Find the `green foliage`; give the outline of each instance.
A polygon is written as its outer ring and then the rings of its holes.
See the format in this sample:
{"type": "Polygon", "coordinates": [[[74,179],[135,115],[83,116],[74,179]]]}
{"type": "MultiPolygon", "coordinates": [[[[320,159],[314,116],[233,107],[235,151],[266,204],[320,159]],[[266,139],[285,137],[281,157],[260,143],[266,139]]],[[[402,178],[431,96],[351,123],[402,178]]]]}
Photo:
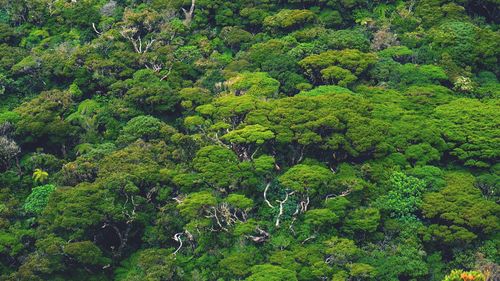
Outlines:
{"type": "Polygon", "coordinates": [[[336,51],[331,50],[315,55],[309,56],[300,61],[299,65],[305,70],[307,74],[313,77],[318,77],[319,72],[331,66],[336,66],[350,71],[352,75],[359,75],[368,69],[371,65],[375,63],[377,58],[375,54],[361,52],[355,49],[344,49],[346,50],[336,51]]]}
{"type": "Polygon", "coordinates": [[[319,227],[324,226],[330,226],[338,222],[339,220],[338,216],[328,209],[312,209],[314,210],[309,210],[305,215],[305,222],[308,224],[319,227]]]}
{"type": "Polygon", "coordinates": [[[316,17],[312,11],[308,10],[293,10],[283,9],[276,14],[272,16],[266,17],[263,22],[264,26],[268,28],[275,29],[280,29],[289,30],[297,27],[304,24],[314,21],[316,17]]]}
{"type": "Polygon", "coordinates": [[[57,90],[47,92],[43,92],[36,98],[28,102],[21,104],[15,111],[19,116],[19,120],[16,124],[16,133],[20,135],[26,143],[32,142],[36,139],[41,140],[46,140],[45,145],[58,145],[63,144],[68,141],[68,138],[72,136],[75,131],[73,126],[64,118],[67,111],[71,105],[71,99],[68,93],[57,90]]]}
{"type": "Polygon", "coordinates": [[[252,270],[252,275],[244,280],[249,281],[262,281],[266,280],[275,281],[283,281],[292,280],[290,281],[298,280],[294,272],[280,267],[268,264],[258,265],[252,267],[251,272],[252,270]]]}
{"type": "Polygon", "coordinates": [[[498,261],[500,149],[498,119],[500,36],[498,25],[498,0],[416,0],[380,1],[346,0],[233,1],[221,0],[96,0],[74,1],[48,0],[0,1],[0,279],[6,281],[219,280],[443,281],[493,280],[498,261]]]}
{"type": "Polygon", "coordinates": [[[199,191],[201,192],[193,193],[189,194],[177,207],[181,214],[189,218],[196,218],[202,212],[204,208],[216,205],[217,202],[215,197],[211,193],[207,191],[199,191]]]}
{"type": "Polygon", "coordinates": [[[32,177],[35,183],[42,183],[46,181],[49,175],[46,171],[40,170],[42,169],[37,168],[33,173],[32,177]]]}
{"type": "Polygon", "coordinates": [[[349,233],[354,233],[359,231],[364,232],[374,232],[377,228],[379,224],[380,217],[380,213],[378,209],[374,208],[365,208],[363,209],[358,209],[348,214],[348,217],[346,218],[344,230],[349,233]]]}
{"type": "Polygon", "coordinates": [[[169,126],[158,119],[154,117],[150,116],[139,116],[130,120],[123,128],[119,137],[117,141],[120,143],[128,143],[141,139],[145,141],[149,141],[157,139],[167,138],[175,133],[175,129],[169,126]]]}
{"type": "Polygon", "coordinates": [[[442,124],[446,140],[452,145],[451,154],[463,161],[466,166],[487,167],[492,164],[492,160],[498,158],[499,148],[495,137],[499,128],[495,128],[495,120],[498,120],[498,106],[491,102],[483,102],[471,99],[458,99],[448,104],[440,106],[434,111],[436,115],[446,121],[442,124]]]}
{"type": "Polygon", "coordinates": [[[198,170],[202,178],[211,186],[225,188],[235,184],[237,173],[239,172],[237,156],[231,150],[218,146],[205,146],[197,152],[196,157],[193,161],[194,168],[198,170]]]}
{"type": "Polygon", "coordinates": [[[223,139],[228,141],[232,143],[253,143],[261,145],[266,141],[274,138],[274,133],[266,128],[262,126],[257,124],[258,125],[248,125],[243,128],[238,130],[234,130],[223,136],[223,139]]]}
{"type": "Polygon", "coordinates": [[[116,269],[115,272],[116,280],[125,281],[139,280],[143,279],[148,280],[168,280],[175,276],[175,267],[174,258],[172,255],[170,250],[166,249],[144,249],[135,253],[128,259],[122,262],[121,266],[116,269]]]}
{"type": "Polygon", "coordinates": [[[155,112],[168,112],[172,111],[179,100],[179,96],[173,93],[166,82],[161,80],[152,70],[146,69],[137,71],[133,74],[133,78],[117,82],[111,86],[112,91],[119,95],[124,95],[124,100],[132,104],[131,107],[136,106],[142,110],[147,110],[155,112]]]}
{"type": "Polygon", "coordinates": [[[56,186],[48,184],[33,188],[31,194],[27,197],[25,202],[22,208],[27,212],[32,213],[38,215],[42,212],[47,205],[49,200],[50,195],[56,190],[56,186]]]}
{"type": "Polygon", "coordinates": [[[390,188],[388,194],[380,198],[378,203],[381,209],[389,212],[391,217],[394,217],[404,219],[415,215],[414,214],[419,208],[422,202],[422,194],[425,189],[426,185],[424,181],[418,179],[400,172],[396,172],[390,177],[389,184],[390,188]]]}
{"type": "Polygon", "coordinates": [[[277,95],[278,89],[280,85],[278,81],[270,77],[268,73],[263,72],[259,72],[251,73],[245,72],[231,79],[227,82],[229,90],[233,92],[237,95],[242,95],[242,94],[255,96],[258,97],[273,97],[277,95]]]}
{"type": "Polygon", "coordinates": [[[350,265],[349,264],[350,275],[356,278],[372,278],[376,276],[376,272],[375,268],[367,264],[361,263],[354,263],[350,265]]]}
{"type": "Polygon", "coordinates": [[[498,230],[499,226],[498,216],[494,215],[498,212],[498,205],[482,197],[480,190],[473,186],[474,179],[473,176],[466,172],[453,172],[446,175],[447,186],[440,191],[426,194],[423,201],[422,208],[425,217],[432,219],[435,224],[430,226],[431,236],[436,236],[448,243],[458,240],[470,241],[476,238],[476,234],[485,233],[492,233],[498,230]]]}
{"type": "Polygon", "coordinates": [[[308,193],[315,194],[319,189],[328,184],[332,177],[331,172],[327,169],[323,167],[318,165],[313,165],[299,164],[292,167],[285,173],[279,178],[280,183],[285,187],[298,192],[303,193],[308,193]]]}
{"type": "Polygon", "coordinates": [[[81,242],[73,242],[68,244],[64,246],[64,253],[71,256],[77,261],[81,263],[93,265],[104,265],[110,261],[102,256],[102,251],[95,245],[89,241],[83,241],[81,242]]]}
{"type": "Polygon", "coordinates": [[[334,236],[324,242],[325,248],[325,254],[329,255],[330,259],[336,264],[345,264],[351,261],[355,258],[361,253],[359,248],[358,248],[353,240],[338,237],[334,236]]]}
{"type": "Polygon", "coordinates": [[[357,29],[352,30],[350,29],[343,30],[337,30],[329,33],[324,36],[322,36],[320,40],[324,41],[324,42],[329,48],[334,49],[341,50],[350,48],[351,49],[356,49],[365,52],[369,50],[369,40],[366,36],[361,30],[357,29]]]}
{"type": "Polygon", "coordinates": [[[225,200],[231,205],[237,208],[245,210],[251,209],[253,207],[254,203],[252,199],[248,198],[243,195],[239,194],[230,194],[225,200]]]}
{"type": "Polygon", "coordinates": [[[357,77],[350,72],[350,71],[337,66],[331,66],[321,70],[321,72],[323,80],[338,84],[340,86],[345,87],[357,80],[357,77]]]}

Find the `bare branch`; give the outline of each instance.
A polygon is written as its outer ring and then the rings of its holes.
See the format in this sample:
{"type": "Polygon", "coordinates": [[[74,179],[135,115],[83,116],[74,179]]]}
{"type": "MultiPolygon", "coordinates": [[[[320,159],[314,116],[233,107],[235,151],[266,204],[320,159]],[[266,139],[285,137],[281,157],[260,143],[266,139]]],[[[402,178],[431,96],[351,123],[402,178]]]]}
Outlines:
{"type": "Polygon", "coordinates": [[[175,241],[179,243],[179,245],[177,249],[173,252],[173,255],[176,255],[178,251],[182,248],[183,244],[181,237],[184,232],[179,232],[181,233],[176,233],[173,238],[175,241]]]}
{"type": "Polygon", "coordinates": [[[274,208],[274,207],[267,198],[267,192],[271,184],[270,181],[266,186],[264,192],[264,194],[263,194],[265,202],[267,203],[269,207],[274,208]]]}
{"type": "Polygon", "coordinates": [[[301,212],[303,213],[307,211],[308,207],[308,206],[310,202],[309,196],[307,196],[306,201],[302,201],[300,202],[301,212]]]}
{"type": "Polygon", "coordinates": [[[302,241],[301,244],[304,244],[308,241],[316,238],[316,236],[314,235],[311,236],[302,241]]]}
{"type": "Polygon", "coordinates": [[[191,0],[191,5],[189,11],[183,8],[181,8],[184,13],[185,16],[184,25],[188,26],[191,23],[195,7],[195,0],[191,0]]]}
{"type": "Polygon", "coordinates": [[[95,23],[92,23],[93,30],[99,35],[103,34],[102,33],[98,31],[95,25],[95,23]]]}
{"type": "Polygon", "coordinates": [[[352,192],[352,188],[350,188],[346,190],[342,192],[342,193],[338,195],[330,194],[326,196],[325,201],[327,201],[327,200],[339,197],[344,197],[348,195],[352,192]]]}
{"type": "Polygon", "coordinates": [[[259,227],[256,228],[256,229],[259,233],[260,236],[253,236],[249,235],[245,237],[252,239],[251,240],[256,243],[261,243],[268,239],[270,235],[269,234],[269,233],[263,230],[259,227]]]}
{"type": "Polygon", "coordinates": [[[276,202],[278,202],[280,204],[278,216],[277,215],[275,226],[278,227],[279,227],[280,223],[280,218],[283,214],[284,210],[284,204],[288,201],[289,197],[290,196],[294,194],[296,192],[289,192],[291,193],[286,193],[284,200],[276,200],[276,202]]]}

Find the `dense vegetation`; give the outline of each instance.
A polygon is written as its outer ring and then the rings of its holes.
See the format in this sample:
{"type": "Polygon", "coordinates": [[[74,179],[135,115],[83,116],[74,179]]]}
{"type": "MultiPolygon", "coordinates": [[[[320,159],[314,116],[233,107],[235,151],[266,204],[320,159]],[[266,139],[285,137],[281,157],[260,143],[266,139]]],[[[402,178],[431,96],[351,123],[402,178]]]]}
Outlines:
{"type": "Polygon", "coordinates": [[[500,2],[496,0],[278,0],[0,0],[0,280],[104,281],[215,280],[279,281],[310,280],[346,281],[373,280],[487,281],[500,279],[500,222],[499,218],[500,174],[500,66],[500,2]]]}

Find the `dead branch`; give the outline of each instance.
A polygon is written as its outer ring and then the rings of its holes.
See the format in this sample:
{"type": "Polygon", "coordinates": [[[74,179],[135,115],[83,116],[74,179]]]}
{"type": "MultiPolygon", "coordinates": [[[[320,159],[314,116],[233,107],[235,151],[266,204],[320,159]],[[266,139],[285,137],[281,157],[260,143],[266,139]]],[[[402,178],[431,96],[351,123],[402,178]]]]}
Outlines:
{"type": "Polygon", "coordinates": [[[267,198],[267,192],[271,184],[270,181],[266,186],[263,194],[265,202],[266,202],[269,207],[274,209],[274,207],[267,198]]]}
{"type": "Polygon", "coordinates": [[[176,233],[173,238],[175,241],[179,243],[179,245],[177,249],[173,252],[173,255],[177,255],[175,254],[182,248],[183,244],[181,237],[184,232],[179,232],[181,233],[176,233]]]}
{"type": "Polygon", "coordinates": [[[280,218],[283,214],[284,210],[284,204],[288,201],[289,197],[290,196],[294,194],[296,192],[289,192],[291,193],[286,193],[284,200],[276,200],[276,202],[278,202],[280,204],[278,216],[277,215],[275,226],[278,227],[279,227],[280,223],[280,218]]]}
{"type": "Polygon", "coordinates": [[[266,241],[269,237],[270,236],[268,232],[265,231],[258,227],[256,229],[259,233],[260,236],[250,236],[252,235],[245,236],[250,239],[254,242],[257,243],[261,243],[266,241]]]}
{"type": "Polygon", "coordinates": [[[302,241],[301,244],[304,244],[308,241],[316,238],[316,236],[314,235],[311,236],[302,241]]]}
{"type": "Polygon", "coordinates": [[[95,25],[95,23],[92,23],[93,30],[97,33],[95,34],[101,35],[102,33],[98,31],[95,25]]]}
{"type": "Polygon", "coordinates": [[[331,194],[327,195],[325,199],[326,202],[327,200],[339,197],[344,197],[348,195],[352,192],[352,188],[350,188],[344,191],[340,194],[339,195],[331,194]]]}
{"type": "Polygon", "coordinates": [[[185,20],[183,22],[185,26],[189,26],[192,20],[195,7],[195,0],[191,0],[191,5],[189,11],[183,8],[181,8],[184,13],[185,17],[185,20]]]}
{"type": "Polygon", "coordinates": [[[306,201],[301,201],[300,204],[301,212],[304,213],[307,211],[309,203],[310,203],[310,200],[309,196],[307,196],[306,201]]]}
{"type": "Polygon", "coordinates": [[[126,29],[125,28],[120,31],[121,36],[123,37],[131,42],[136,53],[143,54],[147,52],[152,46],[156,39],[149,39],[143,46],[143,42],[141,36],[137,36],[137,38],[133,37],[135,36],[128,33],[134,33],[138,30],[136,28],[132,28],[126,29]]]}
{"type": "Polygon", "coordinates": [[[213,207],[209,208],[213,211],[207,211],[208,214],[210,214],[204,217],[209,218],[213,218],[215,219],[217,224],[220,228],[221,229],[227,232],[229,230],[223,226],[221,220],[217,214],[217,208],[213,207]]]}
{"type": "Polygon", "coordinates": [[[181,204],[183,199],[184,198],[178,198],[181,196],[176,196],[178,197],[171,198],[179,204],[181,204]]]}

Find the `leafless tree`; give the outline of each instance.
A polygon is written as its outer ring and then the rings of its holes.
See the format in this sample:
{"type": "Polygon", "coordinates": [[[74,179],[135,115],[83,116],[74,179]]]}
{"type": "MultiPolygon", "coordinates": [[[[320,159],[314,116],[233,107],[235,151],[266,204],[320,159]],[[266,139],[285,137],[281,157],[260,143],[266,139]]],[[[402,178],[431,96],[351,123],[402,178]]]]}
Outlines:
{"type": "Polygon", "coordinates": [[[116,1],[112,0],[110,1],[101,7],[100,12],[101,15],[104,16],[112,16],[114,13],[116,9],[116,1]]]}
{"type": "Polygon", "coordinates": [[[395,34],[391,32],[391,30],[387,26],[380,29],[374,33],[374,37],[371,43],[371,48],[376,51],[379,51],[386,48],[393,46],[399,45],[399,43],[395,34]]]}
{"type": "Polygon", "coordinates": [[[21,151],[18,145],[12,140],[4,136],[0,136],[0,171],[6,169],[10,168],[11,164],[14,159],[16,159],[20,152],[21,151]]]}
{"type": "Polygon", "coordinates": [[[20,154],[21,150],[15,141],[10,138],[10,134],[13,129],[12,125],[8,122],[4,122],[6,123],[0,124],[0,171],[11,167],[11,164],[15,159],[18,163],[18,155],[20,154]]]}

